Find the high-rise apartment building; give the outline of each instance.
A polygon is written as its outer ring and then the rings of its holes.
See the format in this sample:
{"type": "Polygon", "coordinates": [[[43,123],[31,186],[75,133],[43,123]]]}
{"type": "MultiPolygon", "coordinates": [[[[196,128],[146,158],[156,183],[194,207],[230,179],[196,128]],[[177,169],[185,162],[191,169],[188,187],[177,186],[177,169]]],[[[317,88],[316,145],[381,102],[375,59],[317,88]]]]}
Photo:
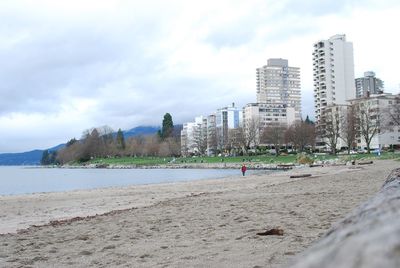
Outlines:
{"type": "Polygon", "coordinates": [[[215,119],[216,125],[217,137],[218,147],[223,147],[228,143],[228,138],[229,130],[238,128],[242,124],[243,116],[243,110],[235,106],[233,102],[231,107],[224,107],[217,110],[215,119]]]}
{"type": "Polygon", "coordinates": [[[366,97],[372,94],[379,94],[383,93],[384,85],[383,81],[380,79],[375,77],[375,73],[371,71],[369,71],[364,73],[364,77],[359,78],[355,79],[356,93],[356,97],[358,98],[362,97],[366,97]]]}
{"type": "Polygon", "coordinates": [[[208,127],[207,122],[207,118],[202,116],[196,117],[194,122],[183,123],[183,128],[181,131],[181,152],[183,156],[187,156],[197,154],[202,154],[206,152],[207,146],[207,129],[208,127]]]}
{"type": "Polygon", "coordinates": [[[273,59],[268,59],[267,65],[256,69],[257,81],[257,103],[264,103],[276,105],[282,105],[286,107],[293,107],[295,111],[295,116],[296,120],[301,120],[301,101],[300,68],[288,66],[288,60],[277,58],[273,59]]]}
{"type": "Polygon", "coordinates": [[[353,46],[351,42],[346,42],[346,35],[336,35],[326,40],[322,40],[315,43],[313,53],[313,68],[315,119],[317,124],[318,124],[326,106],[335,104],[342,105],[346,104],[346,100],[354,99],[356,96],[354,74],[353,46]]]}

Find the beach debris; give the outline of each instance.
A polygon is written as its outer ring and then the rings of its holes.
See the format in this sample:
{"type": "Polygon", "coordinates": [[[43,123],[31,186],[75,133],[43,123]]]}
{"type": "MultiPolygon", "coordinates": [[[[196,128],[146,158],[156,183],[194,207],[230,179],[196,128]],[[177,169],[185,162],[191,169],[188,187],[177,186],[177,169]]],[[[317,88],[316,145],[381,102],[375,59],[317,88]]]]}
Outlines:
{"type": "Polygon", "coordinates": [[[108,168],[109,168],[109,165],[105,163],[98,163],[100,164],[95,164],[95,168],[103,169],[108,168]]]}
{"type": "Polygon", "coordinates": [[[296,175],[291,175],[290,178],[298,178],[309,177],[313,175],[311,174],[298,174],[296,175]]]}
{"type": "Polygon", "coordinates": [[[373,161],[365,161],[361,162],[358,162],[358,165],[362,165],[373,164],[373,161]]]}
{"type": "Polygon", "coordinates": [[[277,236],[283,236],[284,232],[283,229],[277,228],[271,228],[273,229],[265,230],[267,231],[257,233],[257,235],[262,236],[276,235],[277,236]]]}
{"type": "Polygon", "coordinates": [[[136,207],[132,207],[132,208],[121,209],[117,210],[113,210],[105,213],[86,216],[82,217],[78,216],[76,217],[58,220],[52,220],[49,222],[45,224],[37,225],[30,225],[28,228],[24,229],[19,229],[17,230],[17,234],[22,234],[27,233],[30,231],[28,230],[39,228],[51,226],[53,227],[57,227],[61,225],[70,224],[79,221],[86,221],[91,220],[97,217],[110,216],[116,215],[130,211],[136,210],[137,208],[136,207]]]}
{"type": "Polygon", "coordinates": [[[187,196],[190,197],[196,197],[208,194],[206,192],[202,192],[194,193],[193,192],[189,195],[187,196]]]}
{"type": "Polygon", "coordinates": [[[279,164],[275,167],[277,167],[277,169],[291,169],[296,166],[293,164],[279,164]]]}
{"type": "Polygon", "coordinates": [[[309,167],[322,167],[325,165],[321,164],[310,164],[309,167]]]}
{"type": "Polygon", "coordinates": [[[117,247],[114,245],[107,245],[109,246],[105,246],[102,250],[103,251],[111,249],[115,249],[117,247]]]}
{"type": "Polygon", "coordinates": [[[81,251],[79,254],[79,255],[83,255],[86,256],[94,254],[93,253],[93,252],[85,250],[81,251]]]}

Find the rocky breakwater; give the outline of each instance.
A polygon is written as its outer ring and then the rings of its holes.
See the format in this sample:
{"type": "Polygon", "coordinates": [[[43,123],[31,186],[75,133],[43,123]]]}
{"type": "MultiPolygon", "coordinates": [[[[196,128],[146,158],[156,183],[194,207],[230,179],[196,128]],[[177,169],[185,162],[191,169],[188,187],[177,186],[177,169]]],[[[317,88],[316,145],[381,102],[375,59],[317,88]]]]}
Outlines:
{"type": "MultiPolygon", "coordinates": [[[[240,169],[243,163],[167,163],[169,164],[151,165],[120,165],[98,164],[92,164],[81,167],[86,168],[98,168],[121,169],[135,169],[133,168],[142,169],[240,169]]],[[[293,164],[272,164],[253,162],[255,163],[246,163],[247,169],[256,170],[284,170],[291,169],[297,166],[293,164]]]]}
{"type": "Polygon", "coordinates": [[[393,171],[388,177],[380,191],[372,198],[357,208],[344,219],[338,223],[323,237],[313,246],[308,250],[297,257],[295,262],[291,267],[297,268],[314,267],[354,267],[379,268],[384,267],[389,268],[400,267],[400,168],[393,171]]]}

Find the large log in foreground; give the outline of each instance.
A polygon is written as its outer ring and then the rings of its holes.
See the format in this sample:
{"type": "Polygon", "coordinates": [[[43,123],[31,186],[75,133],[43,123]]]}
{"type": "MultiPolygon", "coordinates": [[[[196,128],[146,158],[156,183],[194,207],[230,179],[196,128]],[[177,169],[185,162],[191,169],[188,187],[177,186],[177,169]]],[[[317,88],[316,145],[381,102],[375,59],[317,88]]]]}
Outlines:
{"type": "Polygon", "coordinates": [[[308,267],[375,267],[396,268],[400,267],[400,168],[393,171],[388,177],[380,191],[372,198],[349,214],[345,219],[338,223],[323,237],[313,246],[295,259],[295,263],[291,267],[299,268],[308,267]]]}

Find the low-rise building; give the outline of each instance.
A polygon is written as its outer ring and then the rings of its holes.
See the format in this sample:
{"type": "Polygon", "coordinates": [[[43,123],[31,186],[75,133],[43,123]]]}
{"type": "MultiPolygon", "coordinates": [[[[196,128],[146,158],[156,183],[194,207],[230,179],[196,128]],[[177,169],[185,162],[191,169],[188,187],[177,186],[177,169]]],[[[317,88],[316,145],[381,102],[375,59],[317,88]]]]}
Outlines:
{"type": "Polygon", "coordinates": [[[375,149],[387,148],[392,145],[400,145],[400,126],[394,122],[389,113],[392,106],[397,104],[400,97],[400,95],[394,95],[386,93],[387,94],[377,94],[351,100],[348,101],[355,109],[358,121],[358,133],[356,138],[357,146],[363,149],[367,147],[366,139],[370,139],[370,148],[375,149]]]}
{"type": "Polygon", "coordinates": [[[243,124],[246,131],[254,131],[254,126],[257,126],[257,137],[255,143],[259,144],[261,131],[265,128],[273,126],[284,126],[288,127],[296,121],[296,112],[294,107],[288,107],[284,104],[280,103],[270,104],[272,103],[248,103],[243,109],[243,124]]]}
{"type": "Polygon", "coordinates": [[[200,117],[196,117],[194,122],[190,122],[183,124],[183,128],[181,132],[181,153],[183,156],[187,156],[200,154],[204,154],[207,149],[207,118],[202,116],[198,116],[200,117]]]}
{"type": "Polygon", "coordinates": [[[243,120],[244,124],[248,124],[252,120],[258,121],[260,128],[267,127],[273,125],[284,125],[288,126],[295,122],[296,119],[295,114],[295,109],[292,107],[288,107],[283,104],[278,104],[256,103],[249,103],[244,107],[243,112],[243,120]]]}

